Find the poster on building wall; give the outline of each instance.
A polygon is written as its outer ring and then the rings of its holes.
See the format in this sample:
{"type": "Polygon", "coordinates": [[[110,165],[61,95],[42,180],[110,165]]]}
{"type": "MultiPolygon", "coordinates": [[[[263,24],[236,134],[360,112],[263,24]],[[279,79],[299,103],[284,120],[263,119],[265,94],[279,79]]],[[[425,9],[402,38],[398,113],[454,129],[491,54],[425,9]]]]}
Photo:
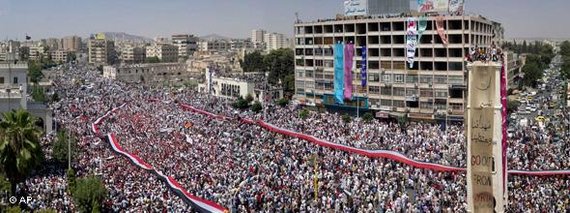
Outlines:
{"type": "Polygon", "coordinates": [[[462,15],[464,10],[464,0],[449,0],[449,13],[452,15],[462,15]]]}
{"type": "Polygon", "coordinates": [[[416,18],[411,17],[407,19],[407,24],[406,43],[407,61],[409,64],[410,69],[413,68],[414,62],[415,62],[415,58],[417,43],[417,23],[415,19],[416,18]]]}
{"type": "Polygon", "coordinates": [[[447,12],[449,7],[449,0],[418,0],[418,11],[421,12],[447,12]]]}
{"type": "Polygon", "coordinates": [[[368,14],[367,9],[367,0],[346,0],[344,1],[345,11],[345,16],[355,16],[366,15],[368,14]]]}

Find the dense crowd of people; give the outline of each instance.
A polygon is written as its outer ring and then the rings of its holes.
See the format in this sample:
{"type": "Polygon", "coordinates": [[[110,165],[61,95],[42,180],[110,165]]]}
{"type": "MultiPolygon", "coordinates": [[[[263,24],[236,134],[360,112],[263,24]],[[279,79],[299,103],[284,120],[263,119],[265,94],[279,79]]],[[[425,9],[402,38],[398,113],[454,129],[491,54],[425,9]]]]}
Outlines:
{"type": "MultiPolygon", "coordinates": [[[[125,150],[138,156],[159,171],[178,180],[189,193],[220,204],[232,212],[411,212],[464,212],[466,208],[466,179],[464,173],[435,172],[415,168],[386,159],[374,159],[318,146],[302,140],[270,132],[254,124],[243,123],[236,117],[261,119],[280,127],[307,134],[329,141],[364,149],[379,149],[394,150],[416,160],[460,167],[466,167],[466,142],[462,126],[451,126],[446,130],[437,125],[425,123],[410,123],[405,126],[377,120],[368,123],[358,119],[346,124],[339,114],[311,112],[306,119],[300,118],[298,106],[290,105],[286,107],[271,106],[265,118],[251,111],[241,111],[231,108],[231,102],[187,89],[174,91],[166,88],[151,88],[140,85],[130,85],[104,79],[94,71],[75,66],[55,81],[56,91],[62,99],[52,105],[57,123],[72,133],[78,140],[78,155],[72,166],[80,178],[92,174],[101,177],[110,193],[104,205],[108,211],[151,212],[159,211],[176,212],[192,211],[190,205],[172,193],[165,184],[152,174],[132,164],[122,156],[113,152],[109,144],[91,131],[91,123],[111,109],[126,103],[125,107],[118,110],[99,126],[102,134],[114,133],[125,150]],[[231,119],[221,120],[184,110],[179,103],[185,103],[231,119]]],[[[513,212],[528,211],[562,212],[570,210],[570,179],[566,177],[542,178],[510,175],[508,185],[509,198],[508,209],[513,212]]],[[[569,169],[568,140],[554,144],[544,132],[521,128],[509,141],[508,168],[526,170],[569,169]]],[[[45,166],[19,187],[35,195],[34,208],[53,208],[59,211],[74,211],[75,207],[67,191],[67,181],[62,166],[45,166]]],[[[51,134],[41,141],[48,153],[55,136],[51,134]]]]}

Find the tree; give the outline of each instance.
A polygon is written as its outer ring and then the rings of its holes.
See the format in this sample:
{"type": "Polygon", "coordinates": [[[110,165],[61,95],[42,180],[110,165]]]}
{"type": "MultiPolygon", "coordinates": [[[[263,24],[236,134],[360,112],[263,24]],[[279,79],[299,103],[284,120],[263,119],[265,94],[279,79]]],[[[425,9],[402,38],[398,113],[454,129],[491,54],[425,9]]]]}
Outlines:
{"type": "Polygon", "coordinates": [[[373,117],[372,113],[368,112],[363,115],[363,119],[365,122],[369,122],[373,120],[374,119],[374,115],[373,117]]]}
{"type": "Polygon", "coordinates": [[[256,113],[260,112],[262,110],[262,106],[260,102],[259,101],[255,101],[251,108],[252,111],[256,113]]]}
{"type": "Polygon", "coordinates": [[[285,107],[289,102],[289,100],[285,98],[282,98],[277,101],[277,105],[282,106],[280,107],[285,107]]]}
{"type": "Polygon", "coordinates": [[[523,53],[528,53],[528,48],[526,40],[524,40],[522,45],[521,50],[523,53]]]}
{"type": "Polygon", "coordinates": [[[46,101],[47,100],[43,89],[36,84],[35,83],[32,87],[32,94],[31,94],[34,101],[42,103],[45,103],[46,101]]]}
{"type": "Polygon", "coordinates": [[[269,72],[268,82],[272,84],[277,84],[281,80],[283,84],[286,77],[292,75],[294,80],[294,53],[292,49],[278,49],[272,51],[264,57],[263,62],[266,71],[269,72]]]}
{"type": "Polygon", "coordinates": [[[309,116],[309,111],[305,109],[301,110],[299,113],[299,117],[304,120],[305,119],[309,116]]]}
{"type": "Polygon", "coordinates": [[[156,56],[152,56],[154,57],[147,57],[145,60],[146,63],[159,63],[162,61],[156,56]]]}
{"type": "Polygon", "coordinates": [[[68,138],[65,130],[61,130],[57,133],[57,137],[53,145],[53,155],[54,159],[61,163],[66,163],[68,160],[68,147],[71,146],[71,155],[72,159],[74,158],[76,151],[76,144],[74,139],[72,138],[68,138]],[[69,142],[70,144],[67,143],[69,142]]]}
{"type": "Polygon", "coordinates": [[[72,194],[73,199],[76,206],[81,212],[101,212],[101,209],[103,202],[107,197],[107,191],[104,185],[101,180],[97,177],[93,176],[89,176],[78,180],[72,194]]]}
{"type": "Polygon", "coordinates": [[[262,72],[264,68],[264,63],[263,65],[264,60],[264,56],[258,51],[254,51],[256,52],[249,53],[245,55],[243,60],[240,60],[240,64],[242,69],[246,72],[262,72]]]}
{"type": "Polygon", "coordinates": [[[527,63],[522,69],[524,76],[523,81],[523,85],[531,87],[535,87],[537,83],[537,80],[542,78],[543,74],[543,73],[541,69],[538,64],[534,63],[527,63]]]}
{"type": "Polygon", "coordinates": [[[346,123],[350,123],[352,119],[348,114],[344,114],[343,116],[342,114],[342,120],[346,123]]]}
{"type": "Polygon", "coordinates": [[[16,190],[16,184],[21,183],[29,173],[41,163],[43,159],[43,155],[39,141],[40,141],[41,132],[36,125],[36,118],[32,117],[28,112],[22,109],[19,109],[4,113],[2,121],[0,123],[0,164],[8,179],[11,184],[11,193],[14,194],[16,190]]]}
{"type": "Polygon", "coordinates": [[[507,112],[510,113],[515,112],[518,108],[520,106],[520,102],[516,101],[508,101],[507,104],[507,112]]]}
{"type": "Polygon", "coordinates": [[[249,107],[249,102],[248,102],[244,99],[241,97],[240,97],[231,105],[235,108],[240,109],[245,109],[249,107]]]}
{"type": "Polygon", "coordinates": [[[68,52],[66,56],[66,62],[76,61],[77,57],[75,53],[73,52],[68,52]]]}
{"type": "Polygon", "coordinates": [[[251,103],[254,99],[252,95],[251,94],[247,94],[246,98],[244,99],[248,102],[246,103],[251,103]]]}
{"type": "Polygon", "coordinates": [[[402,129],[403,128],[408,124],[408,117],[406,116],[400,116],[402,117],[398,117],[398,123],[402,129]]]}
{"type": "Polygon", "coordinates": [[[42,68],[41,64],[38,63],[34,61],[29,61],[28,64],[28,76],[30,77],[30,81],[34,83],[38,83],[43,77],[43,73],[41,72],[42,68]]]}

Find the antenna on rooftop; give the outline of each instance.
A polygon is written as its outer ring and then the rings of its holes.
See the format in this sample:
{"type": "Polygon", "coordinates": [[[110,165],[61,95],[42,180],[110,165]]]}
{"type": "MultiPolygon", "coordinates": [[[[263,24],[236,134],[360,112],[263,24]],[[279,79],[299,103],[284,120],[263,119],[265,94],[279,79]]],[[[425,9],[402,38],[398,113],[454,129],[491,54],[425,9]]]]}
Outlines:
{"type": "Polygon", "coordinates": [[[299,13],[297,12],[295,12],[296,19],[296,23],[300,23],[301,22],[299,18],[299,13]]]}

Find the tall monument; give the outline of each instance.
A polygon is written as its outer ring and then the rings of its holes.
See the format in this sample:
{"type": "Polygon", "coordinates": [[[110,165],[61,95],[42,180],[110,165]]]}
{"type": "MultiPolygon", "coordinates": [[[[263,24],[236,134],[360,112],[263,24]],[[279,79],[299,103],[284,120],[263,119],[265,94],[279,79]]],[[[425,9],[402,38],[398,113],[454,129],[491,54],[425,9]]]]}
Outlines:
{"type": "Polygon", "coordinates": [[[494,62],[473,62],[468,65],[469,76],[467,108],[465,119],[467,125],[466,132],[468,144],[467,186],[468,198],[468,212],[504,212],[506,201],[506,178],[503,161],[502,124],[503,120],[502,112],[503,108],[501,98],[501,81],[501,64],[494,62]]]}

